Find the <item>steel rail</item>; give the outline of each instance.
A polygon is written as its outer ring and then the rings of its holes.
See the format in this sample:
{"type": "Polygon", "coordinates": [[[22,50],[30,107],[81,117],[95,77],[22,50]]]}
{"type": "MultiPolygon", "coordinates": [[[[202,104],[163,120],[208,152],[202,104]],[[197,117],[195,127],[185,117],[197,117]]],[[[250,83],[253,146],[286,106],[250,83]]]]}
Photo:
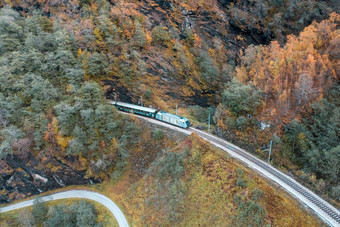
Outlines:
{"type": "Polygon", "coordinates": [[[199,129],[190,128],[189,131],[194,132],[204,139],[210,142],[216,146],[224,150],[233,156],[239,159],[244,162],[252,168],[258,170],[261,174],[270,179],[274,181],[280,185],[286,190],[292,194],[310,208],[321,218],[328,224],[332,226],[336,227],[340,226],[340,213],[337,209],[321,198],[303,186],[292,178],[286,175],[265,162],[254,156],[250,154],[244,150],[222,139],[205,132],[198,130],[199,129]]]}
{"type": "Polygon", "coordinates": [[[296,181],[292,178],[281,172],[275,168],[258,158],[235,145],[228,142],[220,138],[206,132],[194,128],[184,129],[161,122],[154,119],[137,115],[133,115],[137,117],[158,125],[189,135],[193,132],[195,133],[210,143],[230,154],[230,155],[247,164],[250,168],[254,169],[263,176],[275,182],[290,194],[294,196],[298,200],[314,211],[316,215],[329,225],[335,227],[340,227],[340,214],[339,210],[296,181]]]}

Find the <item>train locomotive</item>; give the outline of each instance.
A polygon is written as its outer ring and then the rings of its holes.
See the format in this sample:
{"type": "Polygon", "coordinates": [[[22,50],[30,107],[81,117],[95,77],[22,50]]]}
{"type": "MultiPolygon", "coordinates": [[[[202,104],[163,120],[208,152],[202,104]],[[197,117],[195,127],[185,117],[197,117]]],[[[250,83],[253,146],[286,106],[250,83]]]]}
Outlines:
{"type": "Polygon", "coordinates": [[[145,107],[127,103],[115,101],[111,101],[110,104],[111,104],[121,111],[128,112],[148,117],[156,119],[160,121],[168,123],[185,129],[189,127],[190,125],[190,121],[186,118],[176,115],[168,113],[164,111],[159,111],[156,109],[145,107]]]}

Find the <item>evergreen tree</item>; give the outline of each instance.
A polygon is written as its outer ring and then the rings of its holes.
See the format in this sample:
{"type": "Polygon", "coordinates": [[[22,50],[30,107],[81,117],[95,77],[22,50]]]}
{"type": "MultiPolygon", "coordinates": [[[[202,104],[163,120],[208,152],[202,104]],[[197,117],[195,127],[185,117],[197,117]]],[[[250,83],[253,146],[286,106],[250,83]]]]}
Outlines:
{"type": "Polygon", "coordinates": [[[144,33],[143,28],[141,24],[140,24],[137,20],[135,24],[136,29],[134,39],[134,45],[139,48],[141,48],[145,47],[146,43],[147,43],[145,31],[144,33]]]}
{"type": "Polygon", "coordinates": [[[69,211],[67,206],[63,204],[62,204],[52,208],[51,214],[46,222],[47,226],[54,227],[67,226],[72,227],[76,227],[75,220],[76,217],[74,213],[70,212],[69,211]]]}
{"type": "Polygon", "coordinates": [[[86,201],[83,200],[79,202],[79,205],[77,209],[77,219],[76,217],[77,222],[76,226],[79,227],[90,227],[95,226],[96,222],[96,218],[94,206],[93,205],[86,202],[86,201]]]}
{"type": "Polygon", "coordinates": [[[20,129],[13,125],[10,126],[5,128],[0,131],[0,134],[3,140],[1,141],[0,150],[0,158],[4,158],[9,154],[13,155],[13,143],[16,142],[23,137],[24,134],[23,133],[20,129]]]}
{"type": "Polygon", "coordinates": [[[46,219],[46,218],[48,211],[48,207],[45,202],[43,202],[40,198],[36,198],[34,201],[34,203],[32,209],[32,214],[34,218],[36,223],[39,225],[41,225],[46,219]]]}
{"type": "Polygon", "coordinates": [[[87,60],[87,73],[92,76],[97,77],[105,75],[109,72],[109,65],[108,60],[105,54],[101,53],[94,53],[90,55],[89,56],[87,60]]]}
{"type": "Polygon", "coordinates": [[[224,91],[222,95],[223,97],[223,105],[229,109],[232,112],[237,115],[249,114],[253,114],[257,112],[256,111],[259,105],[261,105],[261,92],[259,91],[254,87],[250,85],[245,85],[241,83],[235,79],[234,79],[229,83],[228,82],[227,87],[224,91]]]}
{"type": "Polygon", "coordinates": [[[23,32],[22,21],[20,16],[19,13],[13,10],[8,6],[4,6],[0,11],[0,54],[4,54],[4,53],[16,50],[20,45],[23,40],[24,37],[23,32]]]}
{"type": "Polygon", "coordinates": [[[197,61],[201,69],[201,77],[203,80],[204,81],[210,83],[208,84],[213,84],[217,79],[218,75],[219,77],[219,73],[218,69],[212,59],[208,54],[207,52],[202,52],[198,58],[197,61]]]}

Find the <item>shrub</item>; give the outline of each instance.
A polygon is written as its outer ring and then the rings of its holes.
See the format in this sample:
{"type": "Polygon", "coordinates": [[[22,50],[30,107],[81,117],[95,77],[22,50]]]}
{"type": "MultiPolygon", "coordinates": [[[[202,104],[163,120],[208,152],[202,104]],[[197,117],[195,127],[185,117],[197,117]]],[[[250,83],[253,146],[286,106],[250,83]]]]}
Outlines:
{"type": "Polygon", "coordinates": [[[237,172],[238,178],[236,184],[238,186],[243,188],[246,187],[246,182],[243,178],[244,174],[244,171],[243,170],[239,168],[238,170],[237,168],[237,172]]]}
{"type": "Polygon", "coordinates": [[[164,131],[160,129],[156,129],[153,134],[154,139],[159,140],[163,139],[164,137],[164,131]]]}
{"type": "Polygon", "coordinates": [[[184,175],[185,168],[183,160],[184,156],[183,153],[173,152],[168,152],[164,155],[166,156],[162,159],[160,159],[159,163],[161,167],[159,173],[159,177],[168,177],[179,178],[184,175]]]}
{"type": "MultiPolygon", "coordinates": [[[[245,199],[240,196],[240,195],[236,194],[234,198],[234,202],[237,207],[237,213],[233,218],[233,226],[263,226],[266,216],[267,216],[266,211],[257,201],[257,198],[256,200],[250,199],[245,199]]],[[[261,192],[256,189],[255,189],[257,192],[255,194],[257,194],[261,192]]],[[[253,189],[252,195],[253,193],[254,195],[254,190],[253,189]]]]}
{"type": "Polygon", "coordinates": [[[149,89],[148,89],[144,92],[144,96],[147,100],[151,100],[150,99],[152,95],[152,91],[149,89]]]}
{"type": "Polygon", "coordinates": [[[252,190],[251,197],[252,195],[252,200],[257,201],[264,196],[264,193],[261,189],[255,188],[252,190]]]}
{"type": "Polygon", "coordinates": [[[153,163],[151,168],[149,169],[148,174],[154,176],[155,176],[160,180],[169,178],[175,180],[181,178],[184,174],[185,170],[184,159],[188,154],[185,150],[181,152],[172,152],[168,151],[164,153],[164,156],[159,158],[155,161],[153,163]]]}
{"type": "Polygon", "coordinates": [[[228,85],[222,94],[223,98],[222,104],[226,107],[232,112],[237,115],[252,114],[256,113],[257,109],[262,102],[261,92],[254,87],[250,85],[245,85],[241,83],[234,78],[228,85]]]}
{"type": "Polygon", "coordinates": [[[247,120],[244,116],[241,116],[237,118],[235,123],[237,128],[241,130],[245,130],[247,126],[248,121],[247,120]]]}
{"type": "Polygon", "coordinates": [[[95,53],[91,55],[90,55],[87,61],[88,73],[89,75],[94,76],[99,76],[106,75],[109,71],[109,65],[108,60],[105,54],[99,53],[95,53]]]}
{"type": "Polygon", "coordinates": [[[215,64],[215,63],[212,58],[211,58],[207,52],[202,52],[199,57],[198,56],[197,62],[200,67],[201,71],[201,77],[203,81],[211,83],[215,82],[217,78],[219,75],[219,71],[215,64]]]}
{"type": "Polygon", "coordinates": [[[152,42],[155,44],[160,44],[166,46],[168,45],[166,43],[171,41],[172,40],[172,36],[171,36],[170,32],[167,31],[164,27],[160,25],[161,26],[156,26],[152,31],[152,42]]]}
{"type": "Polygon", "coordinates": [[[34,226],[34,218],[32,214],[29,209],[22,209],[24,210],[20,211],[17,218],[20,224],[22,224],[22,226],[29,227],[34,226]]]}
{"type": "Polygon", "coordinates": [[[214,107],[210,107],[206,108],[196,105],[194,107],[193,105],[190,109],[191,114],[200,122],[207,122],[209,114],[210,114],[210,122],[211,124],[215,122],[213,122],[213,117],[215,114],[216,108],[214,107]]]}
{"type": "Polygon", "coordinates": [[[339,202],[340,200],[340,185],[337,186],[332,188],[331,192],[331,196],[332,196],[338,200],[339,202]]]}
{"type": "Polygon", "coordinates": [[[66,205],[62,204],[55,207],[51,207],[49,217],[45,224],[50,227],[67,226],[73,227],[77,226],[88,227],[98,227],[103,225],[97,223],[96,211],[94,205],[84,200],[79,201],[81,202],[76,202],[67,207],[66,205]]]}
{"type": "Polygon", "coordinates": [[[246,187],[246,183],[242,178],[238,178],[236,184],[238,186],[244,188],[246,187]]]}
{"type": "Polygon", "coordinates": [[[193,105],[190,109],[191,114],[200,122],[202,122],[206,121],[207,117],[205,111],[205,109],[203,107],[196,105],[194,107],[193,105]]]}
{"type": "Polygon", "coordinates": [[[183,36],[187,45],[193,47],[196,41],[196,40],[194,32],[193,33],[192,29],[185,29],[183,33],[183,36]]]}
{"type": "Polygon", "coordinates": [[[94,226],[96,222],[95,208],[94,208],[93,204],[91,204],[85,201],[86,200],[81,200],[79,203],[77,210],[76,217],[77,222],[77,226],[94,226]]]}
{"type": "Polygon", "coordinates": [[[153,209],[160,209],[166,206],[165,216],[163,222],[179,223],[182,212],[184,208],[184,199],[187,191],[187,187],[182,178],[185,172],[185,165],[184,160],[187,156],[190,150],[186,145],[181,152],[172,152],[168,151],[161,157],[154,161],[152,165],[149,169],[148,174],[154,176],[153,181],[155,182],[148,184],[151,186],[156,184],[154,195],[150,196],[146,201],[147,206],[153,206],[153,209]]]}
{"type": "Polygon", "coordinates": [[[230,117],[229,116],[226,120],[226,124],[229,130],[230,129],[236,129],[236,122],[234,118],[230,117]]]}
{"type": "Polygon", "coordinates": [[[136,29],[136,30],[134,38],[134,45],[139,48],[144,48],[146,46],[147,42],[147,38],[142,26],[140,26],[142,25],[138,22],[135,23],[136,29]]]}
{"type": "Polygon", "coordinates": [[[35,220],[35,221],[38,225],[42,223],[46,218],[48,211],[48,207],[45,202],[42,201],[39,197],[35,199],[34,202],[32,209],[32,214],[35,220]]]}

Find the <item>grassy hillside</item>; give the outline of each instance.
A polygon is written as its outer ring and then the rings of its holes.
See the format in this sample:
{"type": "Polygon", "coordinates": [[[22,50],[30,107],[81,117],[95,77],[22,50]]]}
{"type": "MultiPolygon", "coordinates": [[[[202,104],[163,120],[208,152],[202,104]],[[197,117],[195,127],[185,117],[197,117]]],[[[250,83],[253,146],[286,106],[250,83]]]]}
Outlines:
{"type": "Polygon", "coordinates": [[[165,150],[152,164],[146,173],[141,177],[136,178],[130,171],[118,182],[104,184],[101,190],[115,200],[119,201],[133,226],[170,226],[174,225],[179,226],[211,225],[218,226],[243,226],[247,225],[254,226],[322,226],[319,220],[303,208],[297,202],[276,186],[271,185],[257,174],[241,165],[234,160],[221,153],[194,134],[172,149],[165,150]]]}

